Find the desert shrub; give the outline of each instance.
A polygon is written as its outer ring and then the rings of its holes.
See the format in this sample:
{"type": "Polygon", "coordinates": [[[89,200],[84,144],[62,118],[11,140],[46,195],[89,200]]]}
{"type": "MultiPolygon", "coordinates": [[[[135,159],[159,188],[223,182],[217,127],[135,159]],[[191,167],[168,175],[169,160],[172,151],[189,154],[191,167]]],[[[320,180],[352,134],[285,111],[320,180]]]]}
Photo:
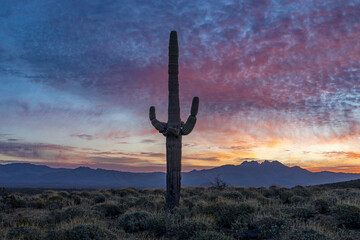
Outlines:
{"type": "Polygon", "coordinates": [[[110,198],[112,195],[111,191],[107,190],[103,190],[99,191],[102,192],[100,193],[104,195],[106,199],[110,198]]]}
{"type": "Polygon", "coordinates": [[[193,197],[189,197],[191,198],[187,198],[183,199],[183,203],[185,207],[186,206],[189,210],[192,210],[195,205],[195,202],[193,197]]]}
{"type": "Polygon", "coordinates": [[[91,197],[91,193],[87,191],[81,191],[80,194],[81,198],[82,197],[88,198],[91,197]]]}
{"type": "Polygon", "coordinates": [[[21,198],[19,197],[21,196],[12,195],[8,195],[10,196],[5,197],[3,201],[3,202],[11,208],[25,208],[27,204],[26,205],[26,201],[21,198]]]}
{"type": "Polygon", "coordinates": [[[61,196],[57,195],[52,195],[54,196],[51,196],[47,199],[51,202],[61,202],[65,199],[61,196]]]}
{"type": "Polygon", "coordinates": [[[164,216],[160,215],[154,215],[148,218],[147,219],[147,224],[146,222],[147,228],[147,229],[153,233],[158,237],[163,235],[166,234],[167,230],[166,224],[167,226],[167,220],[164,216]]]}
{"type": "Polygon", "coordinates": [[[106,201],[106,199],[104,195],[100,193],[96,194],[95,194],[93,198],[93,200],[95,204],[102,203],[106,201]]]}
{"type": "Polygon", "coordinates": [[[349,190],[351,189],[347,189],[343,191],[338,192],[340,193],[339,195],[340,199],[345,200],[351,200],[360,199],[360,193],[353,191],[349,190]]]}
{"type": "Polygon", "coordinates": [[[188,208],[181,206],[179,207],[177,207],[172,210],[171,215],[168,215],[168,217],[174,220],[180,221],[181,220],[185,219],[187,217],[191,217],[192,215],[192,210],[191,212],[188,208]]]}
{"type": "Polygon", "coordinates": [[[260,190],[261,193],[264,197],[269,198],[273,197],[274,193],[271,189],[263,188],[263,186],[260,190]]]}
{"type": "Polygon", "coordinates": [[[231,240],[234,239],[218,232],[212,231],[201,231],[195,236],[190,239],[193,240],[231,240]]]}
{"type": "Polygon", "coordinates": [[[296,219],[305,221],[315,216],[315,211],[312,207],[308,206],[309,207],[292,207],[287,209],[286,211],[290,214],[292,218],[296,218],[296,219]]]}
{"type": "Polygon", "coordinates": [[[45,206],[45,202],[41,199],[35,198],[28,202],[28,206],[32,208],[39,209],[44,209],[46,205],[45,206]]]}
{"type": "Polygon", "coordinates": [[[307,188],[303,186],[298,186],[300,185],[296,186],[291,189],[295,195],[297,195],[303,197],[310,197],[312,195],[311,191],[307,188]]]}
{"type": "Polygon", "coordinates": [[[273,200],[269,198],[261,196],[259,196],[258,198],[257,196],[257,201],[261,204],[263,205],[268,204],[272,202],[273,202],[273,200]]]}
{"type": "Polygon", "coordinates": [[[226,191],[222,193],[222,197],[229,199],[238,200],[236,201],[241,201],[243,197],[242,197],[241,193],[240,193],[236,191],[226,191]]]}
{"type": "Polygon", "coordinates": [[[331,227],[336,227],[337,223],[336,218],[332,216],[328,215],[320,214],[316,216],[315,216],[314,220],[321,225],[323,225],[331,227]]]}
{"type": "Polygon", "coordinates": [[[210,227],[208,224],[199,220],[194,220],[190,219],[192,220],[185,220],[180,223],[171,224],[168,228],[167,234],[171,237],[175,237],[177,239],[189,239],[196,236],[199,232],[208,230],[210,227]]]}
{"type": "Polygon", "coordinates": [[[34,224],[35,223],[35,219],[28,217],[22,217],[24,218],[19,218],[16,222],[16,226],[25,226],[30,225],[30,226],[34,224]]]}
{"type": "Polygon", "coordinates": [[[311,228],[306,228],[307,227],[303,228],[295,229],[288,235],[287,240],[326,240],[328,239],[323,233],[318,231],[311,228]]]}
{"type": "Polygon", "coordinates": [[[196,196],[201,197],[205,194],[204,193],[208,191],[210,189],[203,187],[188,187],[184,189],[185,190],[181,192],[181,196],[184,197],[189,197],[196,196]]]}
{"type": "Polygon", "coordinates": [[[150,196],[145,196],[147,197],[140,197],[140,198],[136,200],[135,205],[136,206],[140,208],[149,209],[150,209],[150,210],[155,208],[156,206],[155,202],[151,198],[150,196]]]}
{"type": "Polygon", "coordinates": [[[209,202],[214,202],[218,199],[219,195],[218,191],[212,190],[214,191],[210,191],[206,193],[202,196],[204,200],[211,201],[209,202]]]}
{"type": "Polygon", "coordinates": [[[289,198],[289,203],[294,204],[301,204],[306,202],[306,199],[303,197],[296,195],[293,196],[289,198]]]}
{"type": "Polygon", "coordinates": [[[113,218],[118,216],[124,213],[125,212],[122,206],[121,207],[117,205],[113,204],[110,204],[104,203],[102,204],[96,205],[94,208],[94,210],[100,214],[102,216],[109,217],[113,217],[113,218]]]}
{"type": "Polygon", "coordinates": [[[70,197],[72,200],[74,204],[79,205],[81,204],[81,197],[80,196],[76,194],[72,194],[70,197]]]}
{"type": "Polygon", "coordinates": [[[137,197],[132,196],[129,196],[119,199],[119,203],[120,203],[125,206],[124,207],[128,208],[132,208],[132,207],[136,206],[136,202],[140,199],[137,197]]]}
{"type": "Polygon", "coordinates": [[[248,189],[244,188],[240,188],[239,191],[243,198],[248,199],[255,199],[260,196],[261,196],[254,188],[250,188],[250,186],[248,189]]]}
{"type": "Polygon", "coordinates": [[[35,227],[29,226],[18,226],[16,227],[10,228],[6,236],[8,239],[12,239],[21,240],[19,239],[26,240],[38,240],[43,239],[43,237],[40,230],[35,227]]]}
{"type": "Polygon", "coordinates": [[[67,198],[71,195],[66,191],[61,191],[57,193],[59,194],[59,195],[64,198],[67,198]]]}
{"type": "Polygon", "coordinates": [[[245,237],[247,231],[248,231],[251,220],[249,216],[250,215],[240,215],[242,216],[238,216],[236,220],[231,224],[231,227],[234,237],[238,239],[239,238],[241,239],[245,237]]]}
{"type": "Polygon", "coordinates": [[[336,218],[339,224],[347,227],[356,228],[360,228],[360,210],[358,207],[350,205],[343,204],[341,205],[337,205],[334,209],[333,211],[336,218]]]}
{"type": "Polygon", "coordinates": [[[244,216],[245,215],[249,215],[255,211],[254,207],[246,203],[234,203],[218,202],[218,203],[210,205],[206,208],[206,211],[213,214],[215,218],[216,224],[220,227],[230,228],[232,224],[240,215],[244,216]]]}
{"type": "Polygon", "coordinates": [[[191,208],[192,213],[197,214],[210,214],[209,209],[209,203],[203,200],[200,200],[196,202],[196,205],[195,203],[192,209],[191,208]]]}
{"type": "Polygon", "coordinates": [[[65,210],[61,212],[57,212],[55,215],[56,220],[59,222],[64,221],[68,221],[74,219],[74,218],[83,216],[85,214],[85,210],[79,207],[70,207],[65,210]]]}
{"type": "Polygon", "coordinates": [[[259,230],[259,237],[262,239],[275,239],[281,235],[288,227],[285,220],[280,218],[275,218],[271,216],[265,216],[255,222],[254,221],[255,228],[259,230]]]}
{"type": "Polygon", "coordinates": [[[112,194],[115,195],[122,197],[131,196],[129,195],[134,196],[138,196],[139,194],[139,193],[136,188],[128,187],[130,188],[119,189],[115,189],[111,190],[112,194]]]}
{"type": "Polygon", "coordinates": [[[87,225],[78,225],[71,229],[55,232],[49,232],[47,239],[56,240],[64,240],[62,239],[71,240],[77,240],[81,239],[92,240],[116,240],[117,236],[109,230],[98,225],[94,224],[91,224],[87,225]]]}
{"type": "Polygon", "coordinates": [[[318,199],[314,201],[314,206],[316,211],[322,214],[330,212],[330,205],[327,200],[322,199],[318,199]]]}
{"type": "Polygon", "coordinates": [[[62,209],[62,208],[64,204],[63,200],[64,201],[63,197],[62,197],[58,195],[51,195],[53,196],[49,196],[47,203],[47,207],[49,210],[62,209]]]}
{"type": "Polygon", "coordinates": [[[163,189],[156,189],[152,191],[153,194],[158,195],[165,195],[165,190],[163,189]]]}
{"type": "Polygon", "coordinates": [[[142,231],[148,229],[148,220],[151,216],[152,215],[148,212],[144,211],[133,211],[135,212],[125,213],[120,219],[118,225],[119,228],[123,228],[126,232],[137,232],[142,231]]]}
{"type": "Polygon", "coordinates": [[[279,197],[282,203],[291,203],[290,198],[292,198],[294,196],[293,192],[285,189],[280,189],[277,194],[278,194],[279,197]]]}

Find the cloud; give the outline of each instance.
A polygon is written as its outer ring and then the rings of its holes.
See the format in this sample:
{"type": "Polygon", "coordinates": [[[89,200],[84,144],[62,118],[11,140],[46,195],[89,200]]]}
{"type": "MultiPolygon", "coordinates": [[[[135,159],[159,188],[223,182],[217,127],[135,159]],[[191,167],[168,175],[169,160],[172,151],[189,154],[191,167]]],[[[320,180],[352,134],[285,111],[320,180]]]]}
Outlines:
{"type": "MultiPolygon", "coordinates": [[[[190,147],[200,149],[217,147],[222,151],[253,151],[257,146],[278,147],[265,143],[264,139],[275,142],[288,141],[294,143],[314,139],[320,142],[349,141],[360,136],[360,71],[359,66],[360,6],[357,1],[340,2],[336,0],[322,1],[214,1],[210,2],[186,1],[168,3],[164,2],[136,1],[123,2],[79,1],[75,2],[35,1],[25,4],[4,3],[0,12],[0,35],[6,36],[0,46],[0,74],[3,80],[0,97],[0,113],[21,139],[41,128],[52,130],[65,125],[70,129],[67,135],[87,140],[102,141],[124,144],[130,143],[127,138],[142,136],[143,140],[134,140],[143,143],[156,143],[147,135],[154,132],[147,117],[149,105],[156,105],[159,119],[166,120],[167,104],[167,54],[169,32],[174,29],[178,31],[180,50],[180,97],[183,120],[188,116],[192,97],[196,95],[200,97],[200,106],[197,125],[192,135],[198,142],[190,147]],[[27,133],[20,130],[18,126],[23,126],[27,133]],[[236,143],[240,139],[249,143],[236,143]]],[[[19,149],[13,151],[7,150],[8,154],[45,158],[56,158],[55,149],[43,157],[44,148],[34,147],[36,151],[32,153],[18,145],[19,149]]],[[[82,158],[78,151],[68,152],[82,158]]],[[[210,160],[216,161],[216,157],[204,156],[210,160]]],[[[137,156],[152,157],[137,152],[137,156]]],[[[4,135],[0,137],[10,139],[4,135]]]]}
{"type": "Polygon", "coordinates": [[[158,142],[158,140],[152,139],[144,139],[140,142],[143,143],[154,143],[158,142]]]}
{"type": "Polygon", "coordinates": [[[92,140],[93,138],[93,136],[92,135],[84,134],[72,134],[69,136],[74,137],[79,137],[77,138],[88,140],[92,140]]]}
{"type": "Polygon", "coordinates": [[[56,160],[61,160],[65,161],[69,160],[69,156],[76,151],[76,147],[65,146],[52,144],[34,143],[10,142],[0,142],[0,154],[13,157],[28,159],[32,159],[49,160],[47,159],[56,160]]]}

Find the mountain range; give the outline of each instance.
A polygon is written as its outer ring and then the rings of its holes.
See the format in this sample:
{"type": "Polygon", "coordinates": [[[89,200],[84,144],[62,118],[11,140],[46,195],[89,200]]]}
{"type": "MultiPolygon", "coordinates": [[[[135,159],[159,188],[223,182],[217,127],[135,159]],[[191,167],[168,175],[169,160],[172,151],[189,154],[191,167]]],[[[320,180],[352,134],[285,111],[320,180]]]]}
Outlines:
{"type": "MultiPolygon", "coordinates": [[[[135,187],[139,188],[154,187],[165,187],[166,174],[161,172],[141,173],[126,172],[100,169],[93,169],[86,167],[79,167],[75,169],[59,168],[53,168],[43,165],[36,165],[28,163],[14,163],[10,164],[0,165],[0,187],[25,187],[48,188],[106,188],[135,187]]],[[[190,172],[182,173],[182,186],[210,186],[216,178],[220,179],[228,185],[247,186],[253,186],[255,187],[275,185],[290,187],[301,185],[305,186],[347,181],[356,179],[360,179],[360,174],[348,173],[338,173],[325,171],[321,172],[311,172],[297,166],[291,167],[286,166],[277,161],[265,161],[261,163],[254,161],[245,161],[239,165],[226,165],[204,170],[194,170],[190,172]]]]}

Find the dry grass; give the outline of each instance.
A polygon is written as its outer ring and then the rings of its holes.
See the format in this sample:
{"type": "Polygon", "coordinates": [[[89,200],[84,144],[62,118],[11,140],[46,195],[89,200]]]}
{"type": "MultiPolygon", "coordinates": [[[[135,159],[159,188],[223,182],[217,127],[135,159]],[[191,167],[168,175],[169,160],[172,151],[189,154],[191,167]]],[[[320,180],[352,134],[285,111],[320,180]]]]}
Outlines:
{"type": "Polygon", "coordinates": [[[165,193],[163,189],[137,189],[133,188],[90,191],[63,191],[49,190],[36,194],[7,193],[3,192],[0,198],[0,239],[29,239],[33,240],[40,239],[48,240],[85,238],[91,239],[209,239],[292,239],[301,237],[305,239],[360,239],[360,190],[353,188],[299,187],[290,189],[273,186],[269,188],[255,188],[229,187],[222,189],[214,187],[190,187],[182,189],[182,196],[179,208],[170,213],[165,209],[165,193]]]}

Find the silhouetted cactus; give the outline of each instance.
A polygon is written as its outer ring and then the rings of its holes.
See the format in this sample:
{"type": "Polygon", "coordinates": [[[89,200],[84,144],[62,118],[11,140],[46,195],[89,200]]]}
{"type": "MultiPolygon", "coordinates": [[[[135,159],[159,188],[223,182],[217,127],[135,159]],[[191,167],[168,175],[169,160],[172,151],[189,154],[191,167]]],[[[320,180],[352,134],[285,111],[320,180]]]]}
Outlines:
{"type": "Polygon", "coordinates": [[[188,135],[193,129],[196,123],[196,115],[198,111],[199,99],[198,97],[194,97],[192,101],[191,114],[184,125],[180,118],[179,93],[178,70],[178,58],[179,54],[177,36],[176,30],[170,33],[169,50],[169,57],[168,72],[169,76],[168,83],[169,93],[168,116],[168,123],[161,122],[156,119],[155,107],[151,105],[149,112],[149,117],[152,124],[156,129],[166,137],[167,174],[166,183],[167,187],[166,198],[167,207],[171,209],[179,204],[181,183],[181,145],[182,135],[188,135]]]}

